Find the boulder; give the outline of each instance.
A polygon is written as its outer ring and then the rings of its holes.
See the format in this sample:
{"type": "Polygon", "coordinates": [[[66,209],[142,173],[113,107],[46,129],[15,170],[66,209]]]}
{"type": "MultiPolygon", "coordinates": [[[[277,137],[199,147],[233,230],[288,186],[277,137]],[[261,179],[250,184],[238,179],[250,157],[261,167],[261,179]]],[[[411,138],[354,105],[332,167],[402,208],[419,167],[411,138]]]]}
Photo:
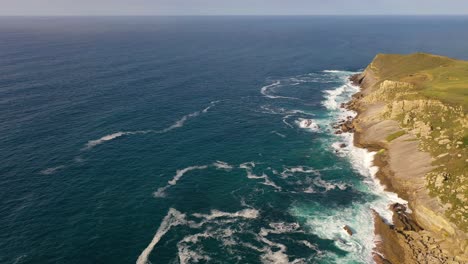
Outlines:
{"type": "Polygon", "coordinates": [[[346,225],[342,228],[351,236],[354,234],[351,228],[347,225],[346,225]]]}

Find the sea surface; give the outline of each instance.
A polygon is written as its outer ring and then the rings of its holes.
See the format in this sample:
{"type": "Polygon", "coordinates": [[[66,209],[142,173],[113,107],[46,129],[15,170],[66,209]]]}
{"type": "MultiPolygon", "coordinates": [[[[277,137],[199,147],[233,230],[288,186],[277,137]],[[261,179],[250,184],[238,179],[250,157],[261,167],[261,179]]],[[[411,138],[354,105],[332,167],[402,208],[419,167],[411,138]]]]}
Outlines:
{"type": "Polygon", "coordinates": [[[389,218],[387,204],[401,200],[394,194],[385,192],[374,178],[373,153],[353,147],[351,134],[335,135],[331,125],[339,119],[355,115],[338,107],[359,89],[348,82],[348,76],[363,70],[377,53],[398,53],[427,52],[468,59],[468,17],[54,17],[2,17],[0,21],[0,263],[333,263],[371,263],[374,237],[371,208],[389,218]],[[346,224],[355,232],[351,237],[343,228],[346,224]]]}

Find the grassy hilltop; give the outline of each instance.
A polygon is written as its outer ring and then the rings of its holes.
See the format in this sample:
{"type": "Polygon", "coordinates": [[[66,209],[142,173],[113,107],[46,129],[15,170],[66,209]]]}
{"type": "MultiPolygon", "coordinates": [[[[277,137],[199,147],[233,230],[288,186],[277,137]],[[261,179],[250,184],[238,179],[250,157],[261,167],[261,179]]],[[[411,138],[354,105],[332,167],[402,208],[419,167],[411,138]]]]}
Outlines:
{"type": "Polygon", "coordinates": [[[370,66],[377,75],[380,80],[389,80],[400,81],[414,84],[420,91],[420,95],[439,100],[446,103],[464,106],[465,110],[468,109],[468,61],[457,60],[446,57],[422,53],[417,53],[409,55],[383,54],[378,54],[370,66]]]}

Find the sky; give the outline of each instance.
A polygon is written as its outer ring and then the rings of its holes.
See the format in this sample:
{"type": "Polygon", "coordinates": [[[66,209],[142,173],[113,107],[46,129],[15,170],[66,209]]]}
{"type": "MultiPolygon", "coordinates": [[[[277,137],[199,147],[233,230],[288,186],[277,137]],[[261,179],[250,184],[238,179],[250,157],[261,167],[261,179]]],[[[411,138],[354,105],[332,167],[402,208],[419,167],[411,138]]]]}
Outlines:
{"type": "Polygon", "coordinates": [[[41,16],[108,15],[437,15],[468,14],[468,0],[0,0],[0,16],[20,16],[24,15],[41,16]]]}

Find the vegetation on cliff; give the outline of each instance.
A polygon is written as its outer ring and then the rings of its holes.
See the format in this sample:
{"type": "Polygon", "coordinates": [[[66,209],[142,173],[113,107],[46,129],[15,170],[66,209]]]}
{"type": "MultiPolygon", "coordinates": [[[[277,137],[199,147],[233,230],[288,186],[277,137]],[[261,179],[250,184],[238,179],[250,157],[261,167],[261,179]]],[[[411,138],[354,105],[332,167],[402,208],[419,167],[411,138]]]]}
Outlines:
{"type": "MultiPolygon", "coordinates": [[[[468,62],[429,54],[418,53],[409,55],[378,54],[362,74],[354,75],[352,80],[361,86],[361,91],[346,106],[357,111],[358,115],[352,122],[356,132],[356,145],[379,150],[376,160],[381,170],[376,174],[386,186],[407,200],[413,213],[408,215],[407,219],[414,219],[414,223],[422,228],[418,229],[383,224],[376,220],[376,232],[382,236],[382,243],[376,246],[389,263],[458,263],[468,263],[468,73],[468,62]]],[[[401,217],[402,213],[394,212],[394,217],[401,217]]]]}
{"type": "Polygon", "coordinates": [[[413,85],[418,89],[417,97],[425,97],[443,101],[441,102],[457,105],[463,105],[466,111],[468,104],[468,61],[464,61],[453,59],[446,57],[422,53],[417,53],[409,55],[378,54],[370,66],[369,66],[380,80],[384,80],[397,81],[413,85]]]}
{"type": "MultiPolygon", "coordinates": [[[[420,146],[421,150],[431,153],[435,169],[427,174],[427,185],[432,195],[438,197],[445,207],[446,217],[466,232],[468,231],[468,207],[467,203],[468,195],[468,118],[466,112],[468,108],[468,61],[462,61],[435,55],[419,53],[408,55],[395,55],[379,54],[369,66],[377,81],[365,99],[368,103],[385,102],[386,106],[383,117],[398,121],[406,131],[418,137],[421,142],[420,146]]],[[[389,141],[393,140],[406,132],[400,131],[388,136],[389,141]]]]}

